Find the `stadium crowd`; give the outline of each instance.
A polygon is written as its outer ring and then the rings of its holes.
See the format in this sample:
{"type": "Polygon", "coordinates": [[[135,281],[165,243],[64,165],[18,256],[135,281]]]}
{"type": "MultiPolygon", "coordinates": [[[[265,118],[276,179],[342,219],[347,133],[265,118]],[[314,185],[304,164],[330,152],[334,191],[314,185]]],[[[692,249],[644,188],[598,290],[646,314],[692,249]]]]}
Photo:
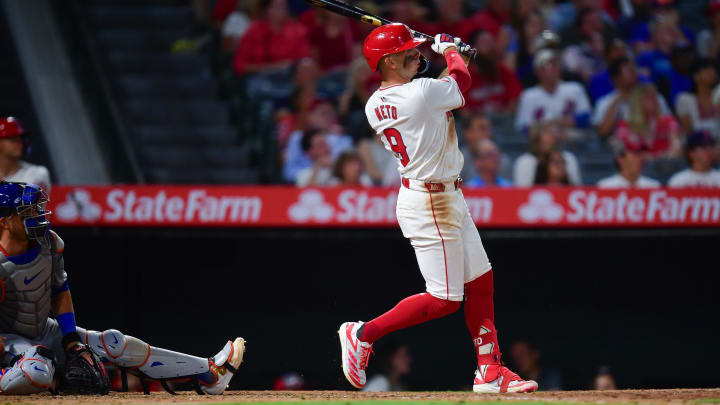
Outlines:
{"type": "MultiPolygon", "coordinates": [[[[462,174],[468,187],[595,184],[601,187],[628,187],[687,186],[720,187],[720,171],[712,169],[720,159],[720,87],[717,74],[720,61],[720,0],[701,5],[689,27],[674,0],[501,0],[473,1],[447,0],[353,1],[360,7],[429,34],[444,32],[458,36],[478,50],[470,66],[473,86],[465,93],[466,105],[455,113],[460,145],[466,161],[462,174]],[[595,156],[603,156],[599,171],[583,163],[595,156]]],[[[243,103],[259,106],[253,110],[245,107],[243,120],[266,119],[280,181],[301,186],[349,185],[366,186],[399,184],[395,158],[387,151],[366,123],[364,103],[379,85],[379,76],[371,72],[362,54],[362,40],[373,27],[327,11],[310,7],[301,0],[216,0],[211,16],[221,37],[218,63],[242,83],[243,103]]],[[[437,76],[443,64],[432,52],[422,52],[434,62],[427,76],[437,76]]]]}

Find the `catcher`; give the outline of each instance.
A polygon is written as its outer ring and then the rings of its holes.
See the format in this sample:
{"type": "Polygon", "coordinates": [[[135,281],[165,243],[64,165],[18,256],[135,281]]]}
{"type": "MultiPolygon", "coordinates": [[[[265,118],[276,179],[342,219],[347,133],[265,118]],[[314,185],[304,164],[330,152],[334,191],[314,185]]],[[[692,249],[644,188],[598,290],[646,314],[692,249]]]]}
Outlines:
{"type": "Polygon", "coordinates": [[[147,379],[160,380],[163,386],[171,392],[167,381],[190,381],[199,394],[222,394],[243,358],[245,343],[241,337],[227,342],[220,352],[210,358],[202,358],[151,346],[138,339],[115,330],[101,332],[86,330],[76,326],[72,300],[64,267],[62,239],[50,229],[49,212],[44,209],[49,199],[41,188],[33,184],[14,182],[0,182],[0,391],[5,394],[29,394],[47,391],[75,394],[108,394],[109,382],[103,363],[109,363],[119,368],[126,388],[128,370],[139,375],[145,388],[147,379]]]}

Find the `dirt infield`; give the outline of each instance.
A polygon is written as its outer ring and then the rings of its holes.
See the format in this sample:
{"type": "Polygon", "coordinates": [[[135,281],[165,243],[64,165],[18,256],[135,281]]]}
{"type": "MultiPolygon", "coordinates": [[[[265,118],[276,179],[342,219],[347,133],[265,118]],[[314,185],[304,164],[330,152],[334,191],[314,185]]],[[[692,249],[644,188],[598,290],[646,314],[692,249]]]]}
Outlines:
{"type": "Polygon", "coordinates": [[[385,403],[394,401],[423,402],[455,402],[459,403],[476,402],[511,402],[515,403],[540,402],[557,403],[561,402],[584,403],[654,403],[658,404],[703,403],[720,403],[720,389],[710,389],[641,390],[595,391],[540,392],[528,394],[484,395],[467,392],[411,392],[367,393],[351,391],[228,391],[222,396],[199,396],[193,393],[182,393],[175,396],[165,393],[153,393],[148,396],[137,393],[113,393],[103,397],[53,396],[44,394],[31,396],[5,396],[0,398],[0,402],[16,404],[72,404],[95,403],[119,404],[208,403],[306,402],[317,402],[336,401],[344,404],[356,401],[381,401],[385,403]]]}

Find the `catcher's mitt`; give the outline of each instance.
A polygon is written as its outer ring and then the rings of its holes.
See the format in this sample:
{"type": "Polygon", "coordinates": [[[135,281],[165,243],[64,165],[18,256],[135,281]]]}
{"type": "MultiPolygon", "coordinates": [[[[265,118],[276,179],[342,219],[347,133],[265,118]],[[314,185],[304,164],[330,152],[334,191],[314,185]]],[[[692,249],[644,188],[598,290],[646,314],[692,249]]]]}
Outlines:
{"type": "Polygon", "coordinates": [[[61,379],[59,390],[61,394],[84,395],[104,395],[108,394],[110,386],[107,373],[102,363],[96,354],[84,344],[77,344],[68,350],[66,354],[66,364],[61,379]],[[90,357],[92,363],[85,358],[90,357]]]}

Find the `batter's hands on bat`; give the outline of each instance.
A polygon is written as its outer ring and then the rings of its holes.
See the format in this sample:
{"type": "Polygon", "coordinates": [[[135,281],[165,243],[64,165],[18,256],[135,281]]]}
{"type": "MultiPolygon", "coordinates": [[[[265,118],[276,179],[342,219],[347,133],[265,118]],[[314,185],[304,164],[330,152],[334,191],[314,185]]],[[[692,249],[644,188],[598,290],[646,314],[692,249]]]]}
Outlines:
{"type": "Polygon", "coordinates": [[[463,43],[459,37],[454,37],[448,34],[437,34],[434,38],[434,42],[431,46],[432,50],[441,55],[443,55],[450,48],[456,48],[460,53],[464,53],[468,52],[472,48],[468,45],[463,43]]]}

